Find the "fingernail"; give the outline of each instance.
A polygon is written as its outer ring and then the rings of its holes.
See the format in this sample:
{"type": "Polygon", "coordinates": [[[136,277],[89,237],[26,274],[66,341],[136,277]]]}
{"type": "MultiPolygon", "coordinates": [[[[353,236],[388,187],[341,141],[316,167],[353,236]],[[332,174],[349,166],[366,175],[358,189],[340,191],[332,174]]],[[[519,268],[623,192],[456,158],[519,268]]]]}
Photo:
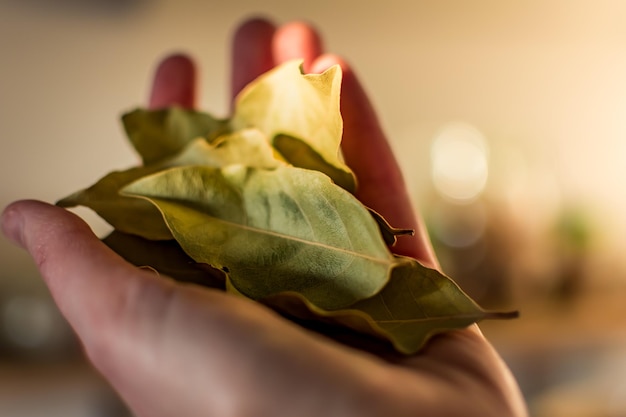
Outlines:
{"type": "Polygon", "coordinates": [[[3,234],[12,241],[20,246],[23,246],[22,235],[23,217],[15,205],[16,204],[11,204],[4,209],[0,219],[0,223],[3,234]]]}

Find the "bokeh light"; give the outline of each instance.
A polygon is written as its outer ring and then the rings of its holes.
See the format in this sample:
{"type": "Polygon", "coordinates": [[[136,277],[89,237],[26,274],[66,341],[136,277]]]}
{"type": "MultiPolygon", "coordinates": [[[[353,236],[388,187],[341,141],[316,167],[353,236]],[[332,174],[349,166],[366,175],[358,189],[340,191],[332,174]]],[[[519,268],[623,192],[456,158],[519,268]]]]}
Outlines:
{"type": "Polygon", "coordinates": [[[431,150],[432,177],[435,188],[443,197],[458,202],[469,202],[477,198],[485,188],[488,176],[488,156],[489,152],[486,140],[481,132],[471,125],[459,122],[454,122],[444,126],[434,138],[431,150]]]}

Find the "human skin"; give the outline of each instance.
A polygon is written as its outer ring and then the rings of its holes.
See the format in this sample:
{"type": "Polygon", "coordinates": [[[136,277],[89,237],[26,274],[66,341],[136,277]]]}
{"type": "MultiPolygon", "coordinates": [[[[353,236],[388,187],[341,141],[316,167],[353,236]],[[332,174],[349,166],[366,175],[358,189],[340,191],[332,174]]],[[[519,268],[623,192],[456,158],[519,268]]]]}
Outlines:
{"type": "MultiPolygon", "coordinates": [[[[517,384],[503,361],[475,325],[434,337],[419,354],[410,356],[392,355],[381,356],[336,341],[292,323],[259,304],[218,291],[180,283],[129,264],[103,244],[80,218],[61,208],[37,201],[19,201],[8,206],[2,214],[2,229],[6,236],[31,253],[58,307],[76,333],[90,362],[104,376],[138,417],[201,416],[237,417],[289,416],[447,416],[527,416],[527,412],[517,384]]],[[[393,251],[416,258],[432,267],[438,267],[437,259],[410,202],[402,177],[373,109],[353,70],[342,58],[324,52],[319,34],[306,23],[294,22],[278,27],[267,21],[256,19],[244,22],[235,33],[233,43],[232,97],[259,74],[288,59],[303,58],[305,71],[317,73],[337,63],[343,70],[341,109],[344,120],[343,150],[346,161],[359,178],[358,198],[397,226],[417,230],[415,237],[403,237],[393,251]]],[[[149,106],[155,109],[176,104],[192,109],[196,102],[196,66],[190,58],[176,54],[163,60],[156,71],[149,106]]]]}

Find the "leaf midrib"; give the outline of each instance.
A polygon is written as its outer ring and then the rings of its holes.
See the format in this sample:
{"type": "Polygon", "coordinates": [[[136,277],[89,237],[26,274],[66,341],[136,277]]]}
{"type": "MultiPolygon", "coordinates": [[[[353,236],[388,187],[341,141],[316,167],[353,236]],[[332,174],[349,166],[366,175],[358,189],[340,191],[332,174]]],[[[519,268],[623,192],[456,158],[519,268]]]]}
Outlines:
{"type": "MultiPolygon", "coordinates": [[[[200,213],[204,216],[209,217],[215,221],[226,224],[232,227],[254,232],[260,234],[264,234],[289,240],[296,242],[302,243],[307,245],[320,247],[325,249],[332,250],[365,259],[378,264],[390,266],[394,263],[393,258],[389,253],[387,259],[377,258],[367,254],[339,247],[333,246],[320,242],[308,240],[295,236],[289,235],[266,229],[251,226],[223,219],[218,217],[212,216],[206,213],[200,213]]],[[[139,196],[150,201],[165,201],[170,204],[177,204],[183,206],[185,205],[159,198],[152,198],[145,196],[139,196]]]]}
{"type": "Polygon", "coordinates": [[[375,323],[382,324],[401,324],[422,323],[432,321],[459,320],[469,319],[473,320],[477,318],[481,318],[485,316],[485,313],[481,311],[478,311],[474,313],[456,314],[451,314],[440,316],[430,316],[421,318],[411,319],[401,319],[383,320],[379,320],[373,319],[375,323]]]}

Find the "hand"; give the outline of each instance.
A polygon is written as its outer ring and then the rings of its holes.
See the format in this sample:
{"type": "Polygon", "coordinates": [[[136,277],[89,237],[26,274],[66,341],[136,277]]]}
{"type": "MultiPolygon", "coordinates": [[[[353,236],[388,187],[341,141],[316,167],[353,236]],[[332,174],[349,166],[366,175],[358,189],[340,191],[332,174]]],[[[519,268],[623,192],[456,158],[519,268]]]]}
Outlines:
{"type": "MultiPolygon", "coordinates": [[[[6,235],[31,253],[58,306],[79,337],[91,362],[107,379],[138,417],[183,416],[438,416],[522,416],[527,414],[518,389],[507,367],[475,326],[434,337],[419,355],[389,360],[339,343],[287,321],[261,305],[214,290],[179,284],[128,264],[96,238],[85,223],[71,213],[41,202],[24,201],[11,204],[2,215],[2,227],[6,235]]],[[[259,74],[290,58],[303,58],[305,71],[319,72],[336,63],[344,69],[341,106],[344,119],[343,153],[360,180],[359,198],[399,227],[412,227],[420,232],[413,238],[403,238],[396,251],[435,266],[437,261],[409,202],[402,177],[368,99],[348,64],[336,56],[323,54],[319,35],[306,24],[294,23],[277,28],[265,21],[251,20],[240,26],[234,37],[232,95],[259,74]]],[[[154,108],[176,104],[188,107],[195,106],[195,65],[185,56],[173,56],[163,61],[156,73],[150,105],[154,108]]]]}

